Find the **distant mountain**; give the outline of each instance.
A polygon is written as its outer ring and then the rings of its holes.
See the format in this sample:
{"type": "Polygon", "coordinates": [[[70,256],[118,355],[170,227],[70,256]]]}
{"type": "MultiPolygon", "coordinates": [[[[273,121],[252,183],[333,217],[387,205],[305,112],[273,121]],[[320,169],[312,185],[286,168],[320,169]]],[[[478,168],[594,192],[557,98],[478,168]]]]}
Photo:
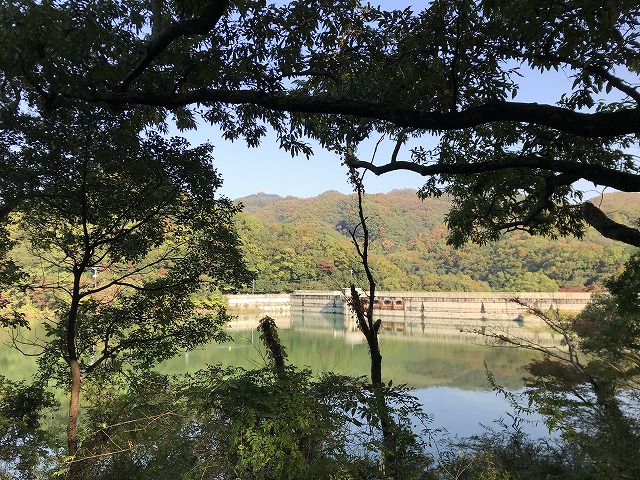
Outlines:
{"type": "Polygon", "coordinates": [[[247,196],[235,200],[235,203],[239,203],[243,205],[245,211],[252,213],[258,211],[264,207],[269,205],[282,199],[283,197],[274,194],[259,193],[247,196]]]}
{"type": "MultiPolygon", "coordinates": [[[[554,240],[515,233],[506,236],[498,242],[484,246],[466,245],[457,251],[447,245],[444,218],[451,204],[446,198],[419,200],[414,190],[403,189],[384,194],[367,194],[364,205],[372,237],[371,258],[379,288],[415,290],[581,290],[595,288],[607,277],[619,270],[634,249],[607,239],[590,229],[583,240],[564,238],[554,240]]],[[[332,190],[312,198],[280,197],[276,195],[259,194],[237,199],[245,205],[245,212],[239,216],[238,226],[246,246],[247,258],[258,276],[254,289],[261,291],[284,291],[302,288],[343,288],[363,271],[351,241],[350,233],[358,225],[356,194],[346,195],[332,190]]],[[[618,221],[633,225],[640,216],[640,194],[610,193],[591,200],[618,221]]]]}
{"type": "MultiPolygon", "coordinates": [[[[384,194],[366,194],[364,205],[372,232],[398,245],[402,245],[420,233],[437,227],[443,224],[444,216],[448,211],[451,202],[445,199],[428,199],[423,201],[417,197],[415,190],[403,189],[384,194]]],[[[245,210],[263,222],[282,224],[321,223],[345,234],[357,224],[357,198],[355,194],[346,195],[335,191],[327,191],[315,197],[303,199],[292,197],[274,199],[269,203],[265,202],[262,208],[254,208],[254,202],[249,210],[246,198],[251,202],[254,196],[238,199],[246,205],[245,210]]]]}

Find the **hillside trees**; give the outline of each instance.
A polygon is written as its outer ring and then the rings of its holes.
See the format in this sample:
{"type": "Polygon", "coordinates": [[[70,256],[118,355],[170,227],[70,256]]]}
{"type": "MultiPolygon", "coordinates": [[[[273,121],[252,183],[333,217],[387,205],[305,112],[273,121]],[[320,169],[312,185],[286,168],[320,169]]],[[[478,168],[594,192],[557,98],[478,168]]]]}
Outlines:
{"type": "Polygon", "coordinates": [[[327,226],[304,220],[296,224],[261,221],[245,212],[237,216],[236,224],[243,243],[243,251],[247,263],[255,273],[255,280],[250,288],[257,292],[279,292],[300,289],[339,289],[348,283],[352,271],[358,266],[347,240],[332,232],[327,226]]]}
{"type": "MultiPolygon", "coordinates": [[[[531,288],[553,291],[595,289],[602,288],[605,278],[618,273],[635,248],[604,238],[591,228],[586,231],[583,239],[565,238],[553,240],[520,232],[511,232],[497,241],[484,245],[469,243],[455,249],[446,243],[447,232],[443,220],[450,207],[448,199],[418,199],[413,191],[407,189],[386,194],[370,194],[362,200],[372,224],[372,239],[369,259],[379,290],[474,291],[510,291],[531,288]]],[[[363,272],[349,238],[349,230],[358,225],[353,216],[356,211],[355,196],[333,192],[310,198],[270,198],[268,202],[259,195],[238,199],[247,209],[236,217],[248,262],[256,272],[255,292],[276,292],[300,289],[339,289],[351,283],[355,277],[361,280],[363,272]]],[[[639,194],[617,193],[606,194],[599,200],[601,209],[622,223],[633,224],[640,214],[638,207],[639,194]]]]}
{"type": "MultiPolygon", "coordinates": [[[[18,225],[31,252],[40,260],[42,275],[33,279],[28,288],[53,295],[42,314],[46,340],[34,342],[40,350],[38,377],[55,381],[70,391],[67,434],[69,456],[75,457],[79,452],[78,421],[82,385],[93,380],[99,381],[131,367],[140,371],[176,354],[224,335],[220,327],[229,319],[222,307],[207,311],[197,309],[192,297],[206,280],[212,289],[232,289],[249,280],[239,249],[239,240],[231,221],[238,210],[229,200],[214,196],[222,181],[212,167],[209,145],[192,148],[181,138],[166,139],[142,128],[135,116],[98,110],[60,109],[47,118],[33,118],[16,126],[11,155],[31,165],[34,192],[5,217],[5,223],[18,225]]],[[[17,347],[26,339],[18,335],[14,339],[17,347]]]]}
{"type": "MultiPolygon", "coordinates": [[[[350,165],[380,174],[403,168],[427,177],[421,195],[452,194],[456,200],[448,218],[453,244],[494,239],[501,232],[517,229],[547,235],[583,234],[584,218],[601,232],[639,246],[639,234],[630,226],[612,228],[593,205],[578,206],[583,196],[574,183],[580,179],[624,191],[638,191],[640,177],[634,151],[640,129],[637,82],[639,41],[638,6],[634,0],[611,2],[584,0],[563,4],[530,0],[516,4],[497,0],[463,1],[434,0],[421,10],[386,10],[353,0],[272,3],[261,0],[212,0],[200,3],[152,0],[132,3],[110,2],[4,2],[1,13],[2,110],[6,116],[27,106],[44,114],[66,103],[98,103],[124,111],[142,105],[148,122],[161,123],[171,117],[180,128],[195,128],[198,116],[221,129],[226,140],[243,139],[252,147],[271,129],[275,131],[280,147],[293,153],[311,154],[306,137],[343,156],[351,149],[350,165]],[[392,157],[382,164],[357,158],[362,141],[378,132],[394,145],[392,157]],[[530,90],[527,80],[536,71],[558,82],[557,69],[571,80],[560,98],[546,98],[530,90]],[[524,94],[535,101],[517,102],[517,94],[524,94]]],[[[16,196],[4,198],[2,209],[10,209],[21,195],[30,193],[26,184],[16,196]]]]}

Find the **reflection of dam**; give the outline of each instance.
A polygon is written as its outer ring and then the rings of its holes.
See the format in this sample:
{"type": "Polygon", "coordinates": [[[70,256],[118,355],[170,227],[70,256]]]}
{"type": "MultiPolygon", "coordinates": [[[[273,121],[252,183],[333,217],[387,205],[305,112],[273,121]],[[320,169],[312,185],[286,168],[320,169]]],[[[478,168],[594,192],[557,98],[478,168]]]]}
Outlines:
{"type": "MultiPolygon", "coordinates": [[[[385,338],[413,342],[456,342],[478,344],[493,343],[490,339],[480,334],[494,332],[531,341],[538,344],[555,345],[560,341],[560,337],[544,329],[537,328],[531,329],[531,322],[478,319],[466,319],[413,317],[383,316],[380,332],[382,342],[385,338]]],[[[358,329],[355,321],[350,315],[338,314],[328,314],[317,312],[269,313],[276,321],[279,329],[326,335],[339,339],[348,344],[359,344],[364,342],[364,337],[358,329]]],[[[227,326],[229,331],[238,332],[255,330],[263,313],[256,312],[240,314],[227,326]]]]}
{"type": "MultiPolygon", "coordinates": [[[[393,379],[396,384],[408,384],[414,387],[423,387],[431,385],[445,385],[477,390],[490,390],[484,367],[484,361],[496,376],[500,384],[515,390],[522,387],[522,372],[517,370],[532,358],[532,352],[513,348],[488,348],[483,338],[445,325],[436,319],[425,319],[424,330],[418,318],[417,323],[407,324],[406,330],[388,330],[381,333],[380,340],[383,358],[383,374],[386,380],[393,379]]],[[[275,312],[271,315],[275,319],[280,329],[279,336],[288,353],[290,364],[310,368],[315,373],[332,371],[348,375],[368,375],[370,368],[367,346],[361,331],[351,331],[350,317],[339,314],[310,314],[275,312]]],[[[221,363],[226,366],[238,366],[248,369],[259,368],[266,363],[265,350],[256,327],[263,313],[255,312],[230,321],[230,332],[234,340],[222,344],[214,343],[168,361],[161,370],[166,373],[193,372],[206,366],[221,363]]],[[[557,344],[546,340],[550,337],[534,337],[537,333],[514,322],[502,322],[511,333],[518,336],[532,335],[530,339],[538,344],[553,345],[557,344]]],[[[389,319],[402,321],[396,317],[389,319]]]]}
{"type": "MultiPolygon", "coordinates": [[[[512,301],[516,297],[519,301],[543,311],[556,310],[575,313],[581,311],[590,301],[591,293],[545,292],[392,292],[379,291],[373,301],[375,315],[380,316],[390,329],[400,329],[398,317],[404,318],[409,323],[414,324],[422,319],[445,319],[466,320],[472,322],[492,320],[513,320],[518,319],[533,320],[526,307],[512,301]]],[[[347,291],[315,291],[299,290],[290,294],[274,295],[236,295],[227,297],[230,310],[237,312],[251,310],[265,312],[285,312],[318,313],[351,315],[351,308],[347,301],[347,291]]],[[[367,304],[369,300],[363,296],[363,301],[367,304]]]]}

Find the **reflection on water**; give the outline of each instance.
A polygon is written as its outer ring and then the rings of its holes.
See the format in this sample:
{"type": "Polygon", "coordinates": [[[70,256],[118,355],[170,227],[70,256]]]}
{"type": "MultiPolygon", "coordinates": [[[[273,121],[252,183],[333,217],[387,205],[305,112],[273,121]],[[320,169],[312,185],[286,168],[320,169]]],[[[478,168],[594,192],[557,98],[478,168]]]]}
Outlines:
{"type": "MultiPolygon", "coordinates": [[[[481,432],[480,423],[488,425],[500,417],[506,417],[509,409],[506,403],[491,390],[486,378],[485,363],[500,384],[514,391],[522,388],[522,366],[532,358],[532,352],[512,348],[488,346],[480,335],[465,332],[466,330],[499,329],[513,335],[526,336],[548,345],[553,339],[547,334],[528,330],[526,325],[509,322],[491,325],[480,321],[473,325],[433,320],[428,322],[408,323],[401,319],[386,319],[380,338],[380,344],[383,357],[383,381],[393,380],[394,384],[405,384],[415,389],[427,412],[434,414],[434,427],[444,427],[454,434],[466,435],[481,432]]],[[[328,371],[357,376],[368,376],[370,370],[368,350],[361,333],[354,328],[349,318],[342,315],[308,314],[304,315],[276,314],[275,318],[280,330],[279,334],[288,354],[289,362],[299,367],[307,367],[317,373],[328,371]]],[[[166,373],[194,372],[209,364],[255,368],[265,365],[265,353],[255,329],[261,314],[241,315],[228,326],[233,340],[222,344],[212,344],[169,360],[160,365],[160,370],[166,373]]],[[[35,361],[3,345],[0,351],[0,373],[14,380],[30,377],[35,370],[35,361]]],[[[539,428],[537,435],[545,434],[539,428]]]]}
{"type": "MultiPolygon", "coordinates": [[[[433,417],[432,428],[442,428],[446,430],[435,438],[465,437],[480,434],[488,428],[499,432],[506,428],[511,432],[515,426],[512,408],[506,403],[504,399],[493,392],[463,390],[449,387],[431,387],[417,390],[413,392],[425,409],[433,417]]],[[[539,415],[532,415],[521,419],[517,423],[517,428],[524,433],[537,438],[550,436],[547,428],[540,420],[539,415]]]]}
{"type": "MultiPolygon", "coordinates": [[[[460,332],[461,325],[433,321],[423,324],[406,324],[401,328],[389,321],[379,337],[383,359],[383,380],[393,379],[394,384],[406,384],[412,387],[428,413],[433,416],[432,428],[443,428],[452,436],[463,436],[481,433],[486,426],[500,430],[497,421],[501,419],[510,424],[511,409],[504,399],[491,390],[486,375],[485,362],[500,384],[513,391],[522,388],[522,366],[532,358],[532,352],[512,348],[489,346],[479,334],[460,332]]],[[[290,362],[300,367],[307,366],[315,372],[332,371],[349,375],[368,376],[370,369],[368,351],[361,332],[353,329],[348,318],[341,315],[297,315],[279,314],[274,316],[279,327],[279,335],[288,353],[290,362]]],[[[197,350],[163,364],[162,369],[167,372],[195,371],[207,364],[222,363],[251,369],[265,364],[265,353],[255,329],[261,314],[241,315],[229,327],[234,341],[197,350]]],[[[544,343],[554,344],[553,338],[544,332],[530,331],[521,324],[504,322],[491,325],[482,322],[477,329],[497,329],[544,343]]],[[[524,423],[523,430],[539,437],[548,434],[544,425],[524,423]]],[[[475,329],[466,324],[462,329],[475,329]]]]}
{"type": "MultiPolygon", "coordinates": [[[[431,319],[430,323],[414,324],[386,319],[380,338],[383,361],[383,379],[417,388],[432,386],[446,386],[469,390],[491,390],[486,378],[485,363],[503,386],[515,390],[522,387],[522,366],[531,359],[531,352],[510,348],[485,345],[483,336],[465,332],[473,328],[463,328],[450,320],[448,325],[431,319]]],[[[274,316],[279,327],[281,339],[288,353],[290,362],[300,367],[306,366],[315,372],[331,371],[356,376],[369,374],[369,359],[367,347],[360,332],[354,329],[349,318],[342,315],[307,314],[303,315],[278,314],[274,316]]],[[[211,345],[165,362],[161,367],[163,371],[174,373],[197,370],[207,364],[220,363],[250,368],[264,365],[264,350],[255,331],[260,315],[241,315],[228,326],[234,340],[222,345],[211,345]]],[[[486,328],[499,328],[520,336],[529,335],[540,341],[541,332],[531,332],[514,322],[493,325],[480,324],[486,328]]]]}

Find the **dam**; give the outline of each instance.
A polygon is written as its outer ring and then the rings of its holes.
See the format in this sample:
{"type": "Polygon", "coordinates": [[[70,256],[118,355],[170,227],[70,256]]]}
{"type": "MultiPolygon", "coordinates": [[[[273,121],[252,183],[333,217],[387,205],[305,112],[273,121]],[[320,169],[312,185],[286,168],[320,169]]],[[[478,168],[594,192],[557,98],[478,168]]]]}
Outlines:
{"type": "MultiPolygon", "coordinates": [[[[415,321],[421,319],[484,320],[509,321],[530,319],[534,317],[527,306],[544,312],[555,311],[572,314],[582,311],[591,301],[591,293],[557,292],[436,292],[378,291],[373,301],[374,311],[376,316],[398,320],[405,318],[415,321]]],[[[297,290],[289,294],[256,294],[230,295],[226,297],[231,312],[241,312],[251,310],[265,312],[301,312],[351,315],[353,313],[348,301],[349,295],[348,289],[331,291],[297,290]]],[[[365,307],[369,299],[360,291],[365,307]]]]}

